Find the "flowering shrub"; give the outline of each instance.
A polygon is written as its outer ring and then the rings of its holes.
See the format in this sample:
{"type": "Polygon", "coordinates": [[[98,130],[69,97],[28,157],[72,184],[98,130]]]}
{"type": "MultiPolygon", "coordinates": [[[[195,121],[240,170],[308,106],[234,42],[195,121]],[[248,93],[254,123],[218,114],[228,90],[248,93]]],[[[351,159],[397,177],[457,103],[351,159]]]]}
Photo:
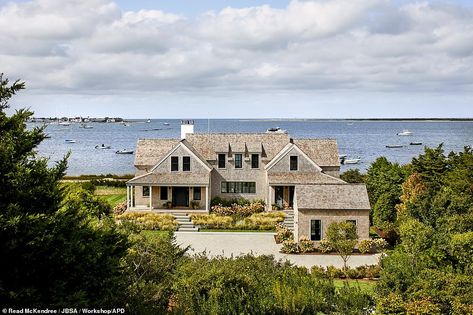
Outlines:
{"type": "Polygon", "coordinates": [[[130,212],[114,216],[118,224],[125,222],[130,222],[136,224],[140,229],[145,230],[161,230],[174,231],[178,228],[178,223],[175,219],[173,215],[167,214],[146,213],[140,212],[130,212]]]}
{"type": "Polygon", "coordinates": [[[282,246],[281,251],[282,253],[291,254],[298,253],[298,244],[292,240],[286,240],[282,242],[282,246]]]}
{"type": "Polygon", "coordinates": [[[325,253],[329,253],[333,251],[334,250],[331,245],[330,242],[324,239],[322,239],[319,243],[317,247],[320,252],[325,253]]]}
{"type": "Polygon", "coordinates": [[[361,253],[365,254],[365,253],[381,251],[386,248],[388,244],[384,239],[380,238],[378,239],[374,239],[364,240],[360,241],[358,245],[358,249],[361,253]]]}
{"type": "Polygon", "coordinates": [[[273,230],[279,222],[280,223],[284,220],[285,216],[284,212],[278,212],[269,212],[257,213],[250,216],[246,218],[242,221],[237,222],[236,226],[240,225],[245,227],[245,229],[273,230]]]}
{"type": "Polygon", "coordinates": [[[299,240],[299,249],[301,253],[305,253],[312,252],[315,250],[313,242],[307,237],[305,236],[301,236],[299,240]]]}
{"type": "Polygon", "coordinates": [[[338,268],[334,266],[327,266],[326,268],[319,266],[314,266],[311,268],[311,272],[315,277],[322,278],[338,278],[361,279],[366,278],[371,279],[380,278],[381,267],[378,265],[366,265],[353,268],[338,268]]]}
{"type": "Polygon", "coordinates": [[[276,224],[276,241],[279,243],[288,240],[293,240],[293,234],[287,227],[287,226],[281,223],[277,223],[279,224],[276,224]]]}
{"type": "Polygon", "coordinates": [[[259,201],[256,201],[246,205],[240,205],[235,203],[230,206],[222,206],[221,204],[215,205],[211,207],[211,213],[222,216],[234,216],[243,218],[251,216],[252,214],[259,213],[264,211],[264,204],[259,201]]]}

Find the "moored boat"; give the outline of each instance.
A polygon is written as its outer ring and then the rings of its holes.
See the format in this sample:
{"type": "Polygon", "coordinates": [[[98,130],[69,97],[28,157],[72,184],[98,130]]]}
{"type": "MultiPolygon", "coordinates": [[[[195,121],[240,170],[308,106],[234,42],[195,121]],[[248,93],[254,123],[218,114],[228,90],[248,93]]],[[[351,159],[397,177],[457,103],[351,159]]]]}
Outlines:
{"type": "Polygon", "coordinates": [[[114,153],[118,154],[133,154],[134,152],[134,151],[123,149],[124,150],[119,150],[114,153]]]}
{"type": "Polygon", "coordinates": [[[412,136],[413,134],[414,133],[406,129],[399,133],[396,134],[399,136],[412,136]]]}
{"type": "Polygon", "coordinates": [[[65,143],[76,143],[76,141],[72,139],[65,139],[65,143]]]}
{"type": "Polygon", "coordinates": [[[268,128],[266,132],[267,133],[279,133],[286,134],[288,133],[287,130],[282,129],[279,127],[275,127],[277,128],[268,128]]]}
{"type": "Polygon", "coordinates": [[[99,145],[101,146],[97,145],[96,144],[95,149],[111,149],[111,146],[106,146],[103,144],[99,145]]]}
{"type": "Polygon", "coordinates": [[[410,142],[410,145],[414,145],[412,146],[418,145],[422,145],[422,142],[410,142]]]}
{"type": "Polygon", "coordinates": [[[404,146],[402,145],[386,145],[386,148],[401,148],[404,146]]]}
{"type": "Polygon", "coordinates": [[[343,164],[358,164],[361,160],[360,158],[357,158],[353,159],[343,159],[343,164]]]}

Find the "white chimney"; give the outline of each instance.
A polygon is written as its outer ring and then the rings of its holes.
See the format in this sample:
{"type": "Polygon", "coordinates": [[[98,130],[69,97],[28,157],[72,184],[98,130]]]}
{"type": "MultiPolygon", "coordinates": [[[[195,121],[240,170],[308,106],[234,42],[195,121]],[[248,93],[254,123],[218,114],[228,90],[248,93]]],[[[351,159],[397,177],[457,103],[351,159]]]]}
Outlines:
{"type": "Polygon", "coordinates": [[[181,123],[181,139],[185,139],[186,138],[186,134],[193,134],[194,132],[194,121],[192,120],[182,120],[181,123]]]}

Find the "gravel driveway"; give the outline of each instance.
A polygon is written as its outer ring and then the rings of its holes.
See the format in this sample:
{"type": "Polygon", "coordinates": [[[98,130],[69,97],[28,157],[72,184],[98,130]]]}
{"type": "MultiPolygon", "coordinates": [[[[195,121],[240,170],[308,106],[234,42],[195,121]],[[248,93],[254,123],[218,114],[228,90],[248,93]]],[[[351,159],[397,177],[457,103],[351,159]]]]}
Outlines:
{"type": "MultiPolygon", "coordinates": [[[[343,267],[343,260],[337,255],[292,255],[279,253],[280,245],[276,244],[274,240],[274,233],[261,233],[217,232],[176,232],[175,235],[178,244],[182,246],[191,246],[190,254],[206,252],[209,257],[222,256],[228,257],[251,253],[255,255],[272,255],[277,259],[289,260],[293,264],[309,268],[314,265],[327,266],[333,265],[339,268],[343,267]]],[[[371,265],[378,264],[379,254],[372,255],[354,255],[349,258],[348,265],[352,267],[356,267],[362,265],[371,265]]]]}

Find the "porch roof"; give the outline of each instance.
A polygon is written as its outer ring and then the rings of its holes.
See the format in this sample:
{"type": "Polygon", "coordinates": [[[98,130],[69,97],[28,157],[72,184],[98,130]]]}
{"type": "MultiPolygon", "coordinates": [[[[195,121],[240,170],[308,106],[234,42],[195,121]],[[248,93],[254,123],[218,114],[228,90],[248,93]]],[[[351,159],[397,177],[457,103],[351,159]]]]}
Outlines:
{"type": "Polygon", "coordinates": [[[368,210],[371,208],[369,202],[367,190],[365,184],[330,184],[326,185],[300,185],[296,186],[296,192],[297,208],[300,209],[335,210],[368,210]]]}
{"type": "Polygon", "coordinates": [[[184,173],[181,172],[177,173],[150,173],[135,177],[127,182],[127,184],[142,185],[170,185],[168,186],[177,185],[187,185],[191,186],[198,185],[204,186],[209,184],[210,173],[205,174],[201,173],[184,173]]]}
{"type": "Polygon", "coordinates": [[[319,172],[307,173],[303,173],[293,172],[295,173],[287,172],[280,172],[274,173],[268,172],[268,181],[270,185],[281,184],[344,184],[345,182],[338,178],[333,177],[329,175],[319,172]]]}

